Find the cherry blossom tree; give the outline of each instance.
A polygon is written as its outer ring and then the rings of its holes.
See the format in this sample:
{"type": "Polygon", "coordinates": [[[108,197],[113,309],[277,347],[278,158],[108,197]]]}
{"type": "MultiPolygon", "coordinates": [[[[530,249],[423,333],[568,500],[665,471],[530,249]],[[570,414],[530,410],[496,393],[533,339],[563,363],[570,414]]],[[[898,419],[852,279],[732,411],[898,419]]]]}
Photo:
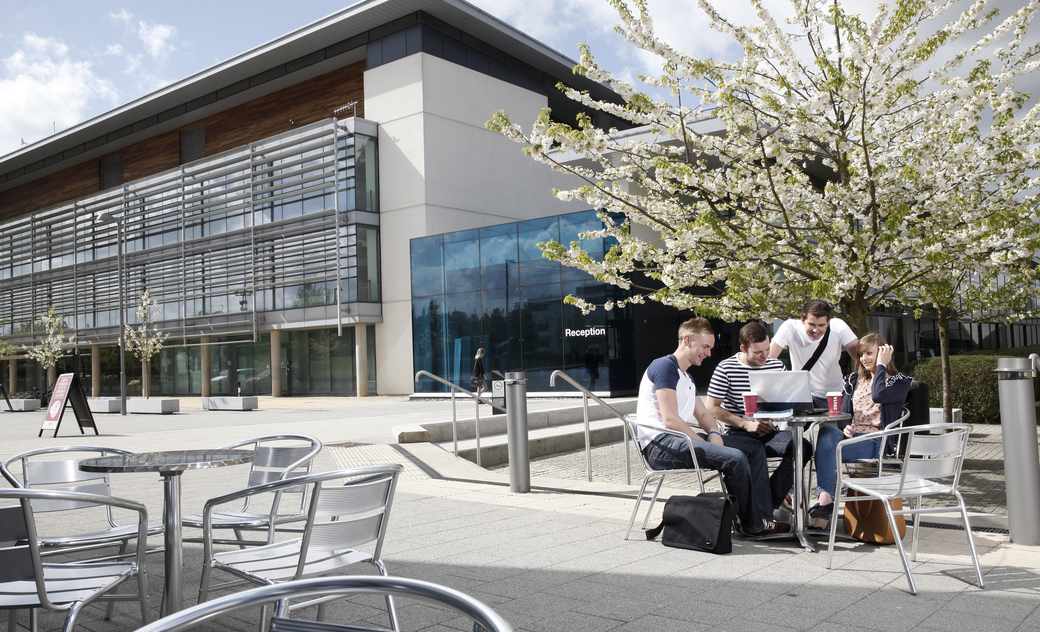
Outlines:
{"type": "Polygon", "coordinates": [[[48,387],[56,381],[56,363],[65,353],[65,347],[73,343],[76,335],[64,336],[64,316],[54,314],[56,308],[52,307],[46,313],[39,316],[45,336],[32,346],[22,346],[28,356],[39,363],[46,371],[46,379],[48,387]]]}
{"type": "MultiPolygon", "coordinates": [[[[827,298],[837,304],[857,333],[866,333],[868,312],[886,302],[901,301],[953,310],[943,290],[966,291],[972,279],[1001,277],[1007,289],[991,292],[981,284],[968,309],[991,309],[1021,282],[1032,286],[1032,258],[1039,244],[1035,220],[1040,108],[1014,86],[1038,68],[1038,45],[1028,45],[1029,27],[1040,0],[1032,0],[1005,18],[992,9],[993,0],[978,0],[960,12],[954,0],[899,0],[866,18],[847,10],[838,0],[789,0],[785,21],[770,14],[762,0],[748,0],[754,24],[742,25],[724,18],[707,0],[697,2],[713,29],[730,37],[744,55],[734,60],[698,59],[657,38],[645,0],[609,0],[621,17],[617,30],[633,45],[660,58],[663,74],[639,79],[671,96],[658,99],[601,69],[585,44],[574,72],[611,85],[624,103],[605,102],[560,85],[569,98],[632,123],[633,130],[599,129],[583,114],[573,125],[561,123],[545,109],[528,132],[512,122],[506,112],[497,112],[487,126],[520,143],[531,158],[584,180],[584,185],[554,194],[600,210],[605,227],[586,236],[612,236],[617,244],[597,260],[578,244],[543,243],[544,254],[632,292],[623,303],[650,300],[729,320],[795,315],[808,297],[827,298]]],[[[570,296],[568,301],[588,310],[598,307],[570,296]]]]}
{"type": "Polygon", "coordinates": [[[139,325],[135,327],[128,324],[125,327],[125,337],[127,349],[142,361],[142,394],[146,399],[150,397],[150,362],[152,357],[161,351],[169,333],[160,331],[158,326],[151,323],[158,312],[157,300],[150,294],[151,290],[147,289],[139,295],[139,303],[134,309],[135,313],[140,321],[139,325]]]}

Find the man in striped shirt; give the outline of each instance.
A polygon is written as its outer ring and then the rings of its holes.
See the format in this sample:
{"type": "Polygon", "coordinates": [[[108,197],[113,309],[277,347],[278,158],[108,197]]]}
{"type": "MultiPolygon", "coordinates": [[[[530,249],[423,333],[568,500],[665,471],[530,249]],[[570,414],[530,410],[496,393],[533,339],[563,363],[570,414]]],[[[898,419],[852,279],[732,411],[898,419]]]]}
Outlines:
{"type": "MultiPolygon", "coordinates": [[[[750,391],[749,373],[753,371],[782,371],[787,369],[782,362],[769,356],[770,337],[765,327],[756,321],[744,326],[739,333],[740,352],[718,364],[709,385],[706,402],[708,410],[722,426],[726,435],[726,445],[737,448],[749,456],[764,451],[766,457],[783,457],[782,461],[770,477],[770,490],[774,510],[780,507],[792,488],[794,476],[793,468],[794,448],[791,430],[778,430],[768,419],[758,420],[745,418],[743,394],[750,391]]],[[[811,458],[812,450],[810,442],[803,440],[805,463],[811,458]]]]}

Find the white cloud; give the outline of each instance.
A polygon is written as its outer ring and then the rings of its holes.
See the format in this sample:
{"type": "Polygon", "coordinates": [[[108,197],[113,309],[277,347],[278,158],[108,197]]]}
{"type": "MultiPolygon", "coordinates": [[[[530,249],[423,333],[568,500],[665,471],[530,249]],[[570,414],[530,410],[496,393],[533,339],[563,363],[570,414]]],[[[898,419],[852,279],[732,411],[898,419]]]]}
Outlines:
{"type": "Polygon", "coordinates": [[[117,13],[108,12],[107,16],[111,21],[116,22],[121,22],[128,25],[133,16],[133,15],[124,9],[117,13]]]}
{"type": "Polygon", "coordinates": [[[146,52],[152,57],[158,60],[165,60],[172,51],[177,50],[171,41],[176,35],[177,30],[173,26],[161,24],[155,24],[139,21],[138,26],[138,36],[144,44],[146,52]]]}
{"type": "Polygon", "coordinates": [[[106,47],[104,54],[107,56],[119,56],[123,54],[123,49],[121,45],[117,44],[113,44],[106,47]]]}
{"type": "Polygon", "coordinates": [[[20,48],[0,62],[0,94],[5,95],[0,101],[0,155],[17,150],[24,140],[30,144],[81,122],[97,109],[95,102],[102,99],[109,101],[108,108],[117,103],[117,93],[113,83],[94,74],[90,62],[70,58],[67,46],[59,40],[28,34],[23,37],[20,48]]]}

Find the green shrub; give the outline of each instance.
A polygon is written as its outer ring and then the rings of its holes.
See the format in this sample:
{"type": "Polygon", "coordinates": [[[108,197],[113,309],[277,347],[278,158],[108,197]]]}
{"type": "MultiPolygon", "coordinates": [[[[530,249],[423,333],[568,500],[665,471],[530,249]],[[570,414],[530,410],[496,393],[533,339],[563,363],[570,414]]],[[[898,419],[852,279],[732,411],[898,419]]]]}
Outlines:
{"type": "MultiPolygon", "coordinates": [[[[962,354],[951,356],[951,384],[953,407],[962,409],[964,422],[971,423],[996,424],[1000,423],[999,396],[995,370],[997,365],[997,355],[972,355],[962,354]]],[[[917,363],[912,374],[915,379],[928,385],[930,407],[942,407],[942,391],[941,358],[935,357],[917,363]]],[[[1001,351],[1000,357],[1019,357],[1019,353],[1029,348],[1001,351]]],[[[1034,399],[1040,395],[1040,379],[1034,379],[1034,399]]]]}

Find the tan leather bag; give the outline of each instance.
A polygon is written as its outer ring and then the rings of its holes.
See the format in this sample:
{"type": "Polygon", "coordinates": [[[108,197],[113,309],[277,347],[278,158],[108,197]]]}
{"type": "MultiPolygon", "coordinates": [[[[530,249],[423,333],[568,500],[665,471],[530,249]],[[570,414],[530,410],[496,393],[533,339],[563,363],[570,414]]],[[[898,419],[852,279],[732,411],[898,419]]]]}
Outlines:
{"type": "MultiPolygon", "coordinates": [[[[885,510],[883,501],[876,500],[848,502],[844,505],[843,526],[846,534],[860,541],[875,544],[894,544],[895,540],[885,510]]],[[[903,516],[899,515],[894,517],[901,540],[905,536],[906,530],[906,524],[903,516]]],[[[902,500],[897,498],[890,501],[893,511],[902,510],[902,500]]],[[[857,496],[862,495],[853,490],[852,495],[857,496]]]]}

